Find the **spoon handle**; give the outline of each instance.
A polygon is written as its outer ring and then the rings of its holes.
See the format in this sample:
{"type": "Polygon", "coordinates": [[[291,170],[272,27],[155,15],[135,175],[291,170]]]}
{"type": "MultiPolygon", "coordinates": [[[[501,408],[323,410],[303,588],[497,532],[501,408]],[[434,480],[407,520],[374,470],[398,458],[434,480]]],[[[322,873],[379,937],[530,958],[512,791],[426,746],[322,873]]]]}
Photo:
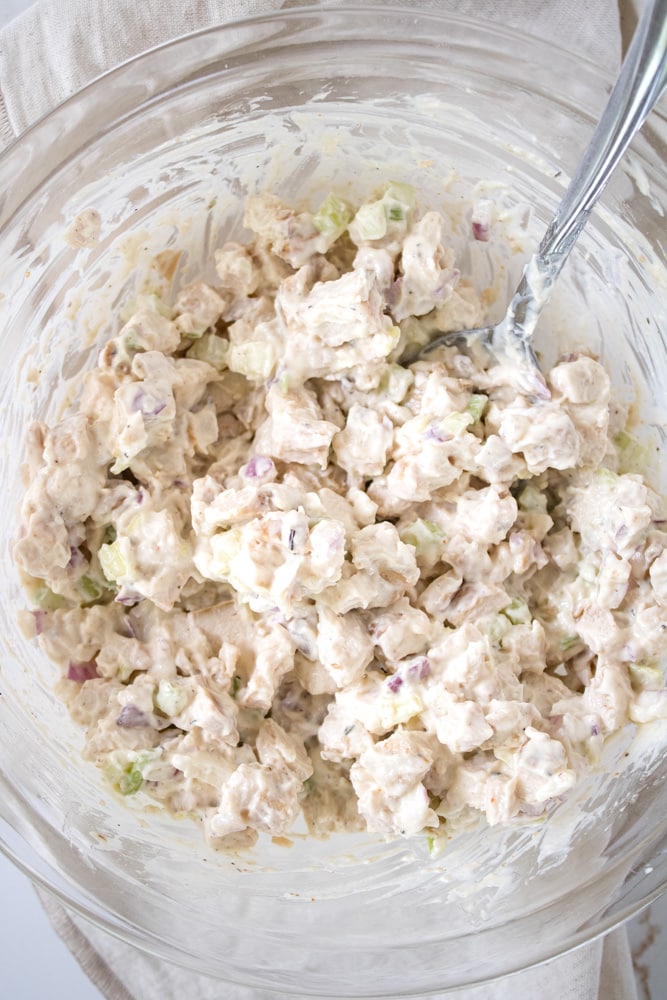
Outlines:
{"type": "Polygon", "coordinates": [[[641,127],[667,85],[667,0],[648,0],[638,24],[618,78],[578,169],[571,181],[562,201],[535,254],[528,263],[508,311],[508,320],[520,329],[524,341],[530,338],[542,308],[548,298],[550,291],[591,212],[615,168],[635,134],[641,127]]]}

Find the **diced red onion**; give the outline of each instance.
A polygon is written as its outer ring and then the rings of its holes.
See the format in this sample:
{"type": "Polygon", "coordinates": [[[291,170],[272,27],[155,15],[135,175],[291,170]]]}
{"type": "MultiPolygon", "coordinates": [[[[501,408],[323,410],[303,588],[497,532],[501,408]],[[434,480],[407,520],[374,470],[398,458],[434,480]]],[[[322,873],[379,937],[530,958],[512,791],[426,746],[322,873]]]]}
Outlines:
{"type": "Polygon", "coordinates": [[[408,672],[410,676],[418,680],[424,680],[430,676],[431,668],[429,660],[424,657],[412,664],[409,669],[408,672]]]}
{"type": "Polygon", "coordinates": [[[424,434],[424,438],[427,440],[434,440],[442,443],[448,440],[452,440],[453,435],[447,433],[430,423],[424,434]]]}
{"type": "Polygon", "coordinates": [[[246,465],[241,468],[240,473],[246,478],[256,480],[266,480],[267,477],[275,475],[275,465],[270,457],[262,455],[254,455],[246,465]]]}
{"type": "Polygon", "coordinates": [[[165,400],[159,399],[151,393],[140,387],[135,394],[132,403],[132,410],[141,412],[143,416],[150,417],[154,417],[158,415],[166,408],[167,404],[165,400]]]}
{"type": "Polygon", "coordinates": [[[72,568],[74,569],[80,566],[85,562],[85,558],[81,550],[77,547],[71,547],[70,554],[70,560],[67,568],[72,568]]]}
{"type": "Polygon", "coordinates": [[[116,721],[116,725],[125,728],[145,728],[150,724],[148,718],[145,713],[132,704],[124,705],[116,721]]]}
{"type": "Polygon", "coordinates": [[[119,628],[120,633],[129,638],[136,638],[137,635],[134,621],[132,619],[129,614],[124,616],[120,623],[119,628]]]}
{"type": "Polygon", "coordinates": [[[67,673],[67,679],[79,683],[81,683],[99,676],[96,661],[92,660],[93,661],[79,662],[70,661],[67,673]]]}
{"type": "Polygon", "coordinates": [[[403,683],[403,680],[401,676],[397,674],[392,676],[387,683],[387,688],[393,693],[397,693],[403,683]]]}
{"type": "Polygon", "coordinates": [[[115,598],[115,602],[125,606],[133,606],[143,599],[143,595],[133,592],[124,591],[126,592],[120,592],[115,598]]]}
{"type": "Polygon", "coordinates": [[[473,205],[472,218],[472,231],[474,239],[480,241],[485,242],[489,240],[494,214],[494,205],[492,201],[488,199],[481,199],[473,205]]]}
{"type": "Polygon", "coordinates": [[[32,611],[35,622],[35,634],[39,635],[43,633],[48,612],[38,609],[32,611]]]}
{"type": "Polygon", "coordinates": [[[459,282],[461,272],[457,269],[453,269],[448,272],[445,279],[435,290],[435,296],[437,299],[459,282]]]}

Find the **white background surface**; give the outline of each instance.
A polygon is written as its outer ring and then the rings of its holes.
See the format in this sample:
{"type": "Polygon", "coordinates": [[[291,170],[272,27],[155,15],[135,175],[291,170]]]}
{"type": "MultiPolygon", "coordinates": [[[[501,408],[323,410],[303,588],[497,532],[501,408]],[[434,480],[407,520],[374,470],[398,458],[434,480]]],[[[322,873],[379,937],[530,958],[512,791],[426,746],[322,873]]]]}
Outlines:
{"type": "MultiPolygon", "coordinates": [[[[2,972],[0,995],[4,1000],[100,1000],[101,994],[86,978],[73,958],[52,929],[28,879],[0,854],[0,968],[2,972]]],[[[631,922],[629,930],[637,981],[639,1000],[665,1000],[667,996],[667,895],[631,922]]],[[[0,27],[30,5],[29,0],[0,0],[0,27]]],[[[547,996],[544,1000],[558,1000],[547,996]]]]}
{"type": "MultiPolygon", "coordinates": [[[[29,880],[0,853],[0,968],[2,975],[1,1000],[100,1000],[101,994],[89,981],[55,933],[45,915],[29,880]]],[[[0,28],[12,18],[31,5],[29,0],[0,0],[0,28]]]]}

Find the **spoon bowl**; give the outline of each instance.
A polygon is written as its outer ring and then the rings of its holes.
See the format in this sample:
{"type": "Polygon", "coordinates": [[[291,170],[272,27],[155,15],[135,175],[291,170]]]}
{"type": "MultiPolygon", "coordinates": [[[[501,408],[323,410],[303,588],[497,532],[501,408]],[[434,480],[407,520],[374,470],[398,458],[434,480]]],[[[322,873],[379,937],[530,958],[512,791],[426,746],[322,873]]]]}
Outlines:
{"type": "Polygon", "coordinates": [[[653,0],[646,4],[611,95],[578,168],[540,244],[525,266],[520,282],[504,316],[497,324],[479,328],[448,332],[437,336],[417,352],[404,358],[404,363],[410,363],[430,353],[439,346],[455,344],[478,345],[485,348],[495,362],[509,367],[518,390],[538,399],[548,399],[550,395],[531,343],[535,328],[566,260],[585,226],[591,212],[632,139],[643,124],[667,86],[667,0],[653,0]]]}

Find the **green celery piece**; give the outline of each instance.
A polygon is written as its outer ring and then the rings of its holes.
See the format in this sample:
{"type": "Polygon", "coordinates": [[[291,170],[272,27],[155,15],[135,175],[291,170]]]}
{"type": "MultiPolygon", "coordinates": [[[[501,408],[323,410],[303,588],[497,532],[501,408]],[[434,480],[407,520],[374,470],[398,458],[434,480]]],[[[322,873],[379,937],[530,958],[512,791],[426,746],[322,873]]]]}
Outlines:
{"type": "Polygon", "coordinates": [[[98,552],[98,556],[101,568],[107,580],[114,582],[126,575],[128,568],[125,559],[120,550],[119,541],[117,538],[114,542],[107,544],[101,546],[98,552]]]}
{"type": "Polygon", "coordinates": [[[324,200],[313,217],[313,223],[316,229],[324,236],[334,241],[345,231],[352,218],[352,211],[348,205],[331,192],[324,200]]]}
{"type": "Polygon", "coordinates": [[[482,394],[472,394],[466,407],[466,411],[472,415],[475,421],[478,421],[481,417],[485,409],[488,399],[486,395],[482,394]]]}
{"type": "Polygon", "coordinates": [[[194,341],[192,345],[186,352],[188,357],[208,363],[218,371],[223,371],[227,366],[229,351],[229,342],[216,334],[209,333],[194,341]]]}
{"type": "Polygon", "coordinates": [[[31,596],[32,601],[43,611],[54,611],[65,606],[67,602],[62,596],[55,593],[45,584],[32,591],[31,596]]]}
{"type": "Polygon", "coordinates": [[[96,581],[88,575],[83,575],[78,582],[78,587],[82,595],[85,599],[86,603],[91,603],[100,599],[104,592],[102,586],[96,581]]]}
{"type": "Polygon", "coordinates": [[[502,613],[515,625],[522,624],[529,624],[531,620],[530,610],[525,602],[516,598],[508,605],[502,609],[502,613]]]}
{"type": "Polygon", "coordinates": [[[120,793],[125,796],[135,794],[141,787],[143,783],[143,777],[138,760],[124,770],[119,779],[118,785],[120,793]]]}

